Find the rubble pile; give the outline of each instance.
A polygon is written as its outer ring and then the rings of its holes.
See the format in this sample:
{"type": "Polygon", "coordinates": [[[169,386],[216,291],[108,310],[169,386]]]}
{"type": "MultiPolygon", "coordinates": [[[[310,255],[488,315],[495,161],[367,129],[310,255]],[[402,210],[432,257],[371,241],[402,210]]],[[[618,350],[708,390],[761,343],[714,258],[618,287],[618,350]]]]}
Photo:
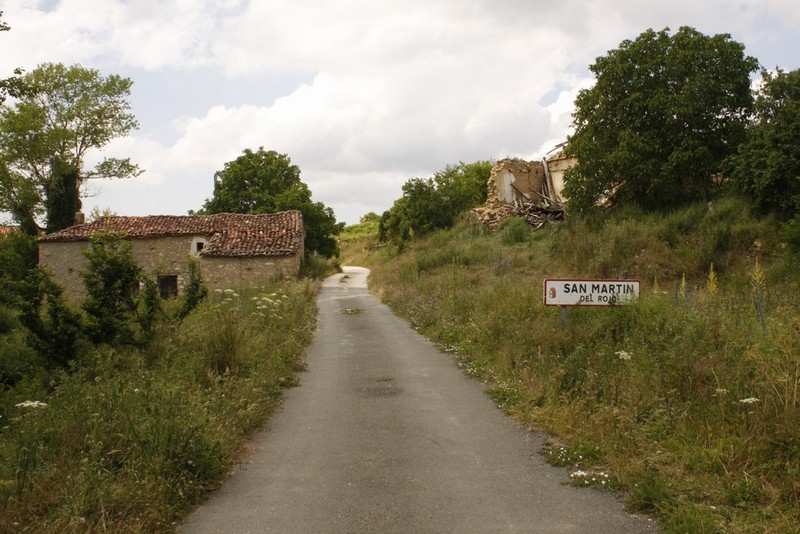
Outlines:
{"type": "Polygon", "coordinates": [[[518,159],[504,159],[496,162],[492,169],[487,186],[487,203],[483,206],[473,209],[472,214],[472,222],[496,229],[500,222],[512,216],[523,216],[532,227],[539,228],[546,222],[550,222],[563,220],[565,212],[563,205],[550,197],[547,181],[547,172],[542,162],[529,162],[518,159]]]}

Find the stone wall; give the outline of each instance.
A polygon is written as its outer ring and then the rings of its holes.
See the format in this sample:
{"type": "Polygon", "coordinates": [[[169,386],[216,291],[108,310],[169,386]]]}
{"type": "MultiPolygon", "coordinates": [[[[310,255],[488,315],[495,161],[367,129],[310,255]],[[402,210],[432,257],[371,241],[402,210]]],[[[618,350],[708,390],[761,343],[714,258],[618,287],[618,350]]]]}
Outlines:
{"type": "Polygon", "coordinates": [[[563,149],[546,160],[550,177],[550,181],[553,187],[553,200],[560,202],[565,202],[562,193],[564,186],[564,176],[565,172],[573,167],[577,164],[577,158],[564,155],[563,149]]]}
{"type": "Polygon", "coordinates": [[[492,169],[487,185],[487,201],[484,206],[473,209],[472,214],[473,220],[479,223],[494,227],[501,221],[512,216],[515,207],[541,193],[545,178],[544,165],[540,162],[529,162],[518,159],[503,159],[496,162],[492,169]]]}
{"type": "Polygon", "coordinates": [[[497,200],[502,203],[510,205],[516,205],[527,200],[532,200],[541,195],[545,181],[545,172],[543,163],[535,161],[531,162],[518,159],[504,159],[498,161],[493,167],[488,185],[490,195],[493,188],[497,200]]]}
{"type": "Polygon", "coordinates": [[[560,152],[544,161],[526,161],[519,159],[503,159],[496,162],[492,169],[487,185],[487,203],[483,206],[472,210],[472,221],[494,228],[503,220],[515,215],[532,216],[532,209],[537,212],[532,220],[540,221],[538,207],[542,206],[549,211],[555,205],[563,212],[562,200],[563,179],[564,173],[576,163],[575,158],[567,158],[560,152]]]}
{"type": "MultiPolygon", "coordinates": [[[[196,243],[204,239],[195,236],[180,236],[132,240],[132,252],[134,260],[150,276],[177,275],[179,294],[188,280],[188,266],[190,257],[196,259],[205,283],[209,290],[263,285],[271,279],[278,277],[294,277],[298,275],[301,261],[300,255],[274,257],[270,256],[236,257],[201,257],[197,252],[196,243]]],[[[39,263],[51,271],[56,282],[63,286],[65,297],[71,300],[83,299],[83,284],[80,273],[85,268],[85,259],[82,252],[90,243],[86,241],[71,241],[67,242],[39,242],[39,263]]]]}

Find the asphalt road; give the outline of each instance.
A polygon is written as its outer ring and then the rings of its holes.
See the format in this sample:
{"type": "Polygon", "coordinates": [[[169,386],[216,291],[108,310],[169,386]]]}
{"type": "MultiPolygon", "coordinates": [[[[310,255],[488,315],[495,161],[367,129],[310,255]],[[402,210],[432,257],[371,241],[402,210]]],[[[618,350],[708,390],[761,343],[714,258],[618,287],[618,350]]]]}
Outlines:
{"type": "Polygon", "coordinates": [[[301,375],[301,385],[286,392],[282,408],[252,443],[252,450],[228,481],[178,529],[183,533],[232,533],[415,532],[629,533],[657,532],[654,523],[646,517],[628,514],[611,493],[567,486],[568,471],[548,466],[540,457],[541,437],[516,427],[485,395],[481,384],[464,376],[448,355],[441,353],[366,291],[367,269],[346,266],[343,273],[327,279],[320,294],[318,331],[307,356],[308,371],[301,375]]]}

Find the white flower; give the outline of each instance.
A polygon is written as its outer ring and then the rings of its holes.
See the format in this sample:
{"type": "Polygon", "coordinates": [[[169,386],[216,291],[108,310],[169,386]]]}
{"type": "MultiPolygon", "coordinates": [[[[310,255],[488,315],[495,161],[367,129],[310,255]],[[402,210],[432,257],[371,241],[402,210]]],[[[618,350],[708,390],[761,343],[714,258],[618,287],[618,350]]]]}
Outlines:
{"type": "Polygon", "coordinates": [[[39,401],[33,401],[27,400],[20,403],[18,403],[14,406],[21,408],[40,408],[47,407],[47,403],[39,401]]]}
{"type": "Polygon", "coordinates": [[[753,404],[759,402],[759,399],[754,397],[749,397],[751,398],[746,398],[739,400],[739,403],[746,404],[753,404]]]}
{"type": "Polygon", "coordinates": [[[615,353],[619,358],[619,359],[624,361],[628,361],[632,358],[632,354],[626,351],[622,350],[620,350],[615,353]]]}

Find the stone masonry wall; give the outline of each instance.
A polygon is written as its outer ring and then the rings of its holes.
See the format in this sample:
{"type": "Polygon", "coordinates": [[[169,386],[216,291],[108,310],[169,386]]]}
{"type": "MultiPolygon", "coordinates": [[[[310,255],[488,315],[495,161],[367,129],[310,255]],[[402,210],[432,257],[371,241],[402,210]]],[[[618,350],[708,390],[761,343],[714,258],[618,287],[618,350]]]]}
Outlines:
{"type": "Polygon", "coordinates": [[[484,206],[473,209],[472,215],[474,221],[494,227],[501,221],[513,215],[514,206],[526,199],[530,200],[540,194],[545,180],[544,164],[540,162],[529,162],[518,159],[503,159],[496,162],[492,169],[487,185],[487,201],[484,206]]]}
{"type": "MultiPolygon", "coordinates": [[[[188,264],[191,257],[196,259],[205,283],[209,290],[262,285],[274,277],[298,276],[301,259],[300,255],[277,257],[200,257],[194,250],[195,236],[178,236],[147,239],[136,239],[132,241],[132,252],[134,260],[149,276],[166,275],[177,275],[179,293],[188,279],[188,264]]],[[[73,301],[83,299],[83,284],[80,274],[86,264],[82,251],[90,244],[86,241],[68,242],[40,242],[40,265],[49,269],[53,273],[55,281],[63,287],[65,297],[73,301]]]]}

